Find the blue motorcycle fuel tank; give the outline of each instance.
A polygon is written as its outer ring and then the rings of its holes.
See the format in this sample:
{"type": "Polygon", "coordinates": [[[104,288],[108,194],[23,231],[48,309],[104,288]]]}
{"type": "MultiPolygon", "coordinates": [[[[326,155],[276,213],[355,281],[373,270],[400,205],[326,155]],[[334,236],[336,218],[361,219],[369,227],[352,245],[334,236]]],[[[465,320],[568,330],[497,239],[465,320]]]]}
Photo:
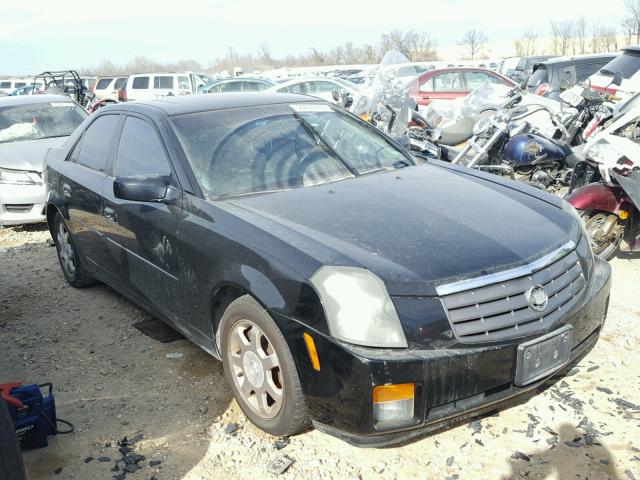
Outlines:
{"type": "Polygon", "coordinates": [[[532,133],[521,133],[513,136],[507,143],[504,148],[503,159],[518,166],[530,166],[535,160],[542,159],[549,161],[563,161],[571,152],[570,147],[563,143],[554,141],[541,135],[532,133]]]}

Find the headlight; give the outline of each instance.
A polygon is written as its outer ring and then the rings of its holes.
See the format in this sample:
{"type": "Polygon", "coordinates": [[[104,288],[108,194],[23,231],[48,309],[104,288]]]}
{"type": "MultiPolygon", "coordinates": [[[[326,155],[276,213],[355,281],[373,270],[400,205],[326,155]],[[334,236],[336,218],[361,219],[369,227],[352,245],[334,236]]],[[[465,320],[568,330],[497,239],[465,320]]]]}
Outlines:
{"type": "Polygon", "coordinates": [[[473,135],[478,136],[482,135],[484,133],[492,126],[491,117],[485,117],[483,118],[482,118],[476,122],[473,128],[473,135]]]}
{"type": "Polygon", "coordinates": [[[381,347],[394,347],[407,348],[407,343],[396,310],[382,280],[370,271],[361,268],[347,267],[325,267],[319,269],[311,278],[311,282],[320,296],[326,315],[330,334],[337,339],[362,346],[381,347]]]}
{"type": "Polygon", "coordinates": [[[36,183],[32,178],[31,173],[23,171],[13,170],[0,169],[0,184],[27,185],[35,185],[36,183]]]}

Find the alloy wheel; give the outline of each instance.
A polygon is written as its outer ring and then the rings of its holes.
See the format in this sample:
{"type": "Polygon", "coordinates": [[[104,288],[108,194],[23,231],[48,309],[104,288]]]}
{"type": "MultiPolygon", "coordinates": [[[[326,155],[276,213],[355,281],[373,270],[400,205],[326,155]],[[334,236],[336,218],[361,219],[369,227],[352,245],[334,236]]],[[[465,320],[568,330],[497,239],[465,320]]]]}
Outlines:
{"type": "Polygon", "coordinates": [[[257,325],[246,319],[235,323],[231,330],[228,345],[228,359],[235,385],[245,401],[254,412],[264,418],[274,418],[282,408],[284,391],[283,380],[279,359],[268,337],[257,325]]]}
{"type": "Polygon", "coordinates": [[[58,251],[62,267],[69,277],[74,277],[76,269],[75,262],[75,255],[71,241],[70,235],[65,225],[60,221],[58,228],[57,237],[58,251]]]}
{"type": "Polygon", "coordinates": [[[607,260],[617,249],[622,236],[619,228],[615,227],[607,237],[604,237],[601,233],[608,217],[608,214],[599,213],[585,218],[585,226],[593,252],[600,257],[607,260]]]}

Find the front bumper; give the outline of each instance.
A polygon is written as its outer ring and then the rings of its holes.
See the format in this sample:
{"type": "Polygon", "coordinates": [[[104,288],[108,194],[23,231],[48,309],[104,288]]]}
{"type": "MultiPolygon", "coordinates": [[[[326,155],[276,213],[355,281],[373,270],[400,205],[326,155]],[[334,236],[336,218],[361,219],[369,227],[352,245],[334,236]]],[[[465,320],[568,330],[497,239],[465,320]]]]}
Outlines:
{"type": "Polygon", "coordinates": [[[440,428],[455,419],[476,416],[486,411],[495,410],[497,404],[532,390],[551,378],[561,374],[581,359],[595,344],[606,316],[610,287],[610,265],[596,258],[591,280],[583,300],[565,317],[548,330],[529,337],[497,343],[478,345],[459,345],[455,348],[427,350],[386,350],[357,347],[340,342],[312,331],[320,361],[321,371],[313,371],[302,338],[303,329],[284,328],[297,365],[305,398],[315,427],[358,446],[384,446],[404,441],[440,428]],[[569,363],[561,370],[533,384],[522,387],[514,385],[517,348],[519,344],[554,330],[565,324],[573,325],[572,349],[569,363]],[[415,383],[414,417],[410,421],[382,430],[375,427],[373,415],[372,392],[375,385],[415,383]]]}
{"type": "Polygon", "coordinates": [[[0,226],[7,226],[42,222],[46,220],[45,209],[46,188],[44,184],[28,185],[12,185],[2,184],[0,187],[0,226]]]}

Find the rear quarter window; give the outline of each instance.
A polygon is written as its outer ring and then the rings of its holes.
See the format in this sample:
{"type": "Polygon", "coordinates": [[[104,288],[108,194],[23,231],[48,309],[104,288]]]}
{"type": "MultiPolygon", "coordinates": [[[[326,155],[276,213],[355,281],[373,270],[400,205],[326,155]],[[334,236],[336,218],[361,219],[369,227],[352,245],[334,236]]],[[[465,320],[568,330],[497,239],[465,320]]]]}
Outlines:
{"type": "Polygon", "coordinates": [[[102,90],[107,89],[109,85],[113,79],[111,78],[103,78],[98,81],[96,85],[96,90],[102,90]]]}
{"type": "Polygon", "coordinates": [[[105,115],[95,120],[88,128],[85,132],[78,158],[78,163],[91,169],[104,173],[107,167],[109,152],[112,141],[120,120],[120,115],[105,115]]]}
{"type": "Polygon", "coordinates": [[[135,77],[133,80],[132,85],[132,89],[148,89],[149,87],[149,77],[135,77]]]}

